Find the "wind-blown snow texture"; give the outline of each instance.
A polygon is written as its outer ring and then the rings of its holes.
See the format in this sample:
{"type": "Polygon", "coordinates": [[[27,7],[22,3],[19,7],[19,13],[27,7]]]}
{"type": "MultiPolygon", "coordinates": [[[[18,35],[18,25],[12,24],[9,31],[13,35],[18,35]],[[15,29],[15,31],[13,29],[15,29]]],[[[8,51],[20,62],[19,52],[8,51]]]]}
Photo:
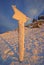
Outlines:
{"type": "Polygon", "coordinates": [[[7,32],[3,34],[0,34],[0,65],[44,65],[44,25],[43,25],[39,28],[35,28],[29,29],[31,28],[25,28],[25,50],[24,61],[21,63],[19,62],[18,57],[18,30],[7,32]]]}

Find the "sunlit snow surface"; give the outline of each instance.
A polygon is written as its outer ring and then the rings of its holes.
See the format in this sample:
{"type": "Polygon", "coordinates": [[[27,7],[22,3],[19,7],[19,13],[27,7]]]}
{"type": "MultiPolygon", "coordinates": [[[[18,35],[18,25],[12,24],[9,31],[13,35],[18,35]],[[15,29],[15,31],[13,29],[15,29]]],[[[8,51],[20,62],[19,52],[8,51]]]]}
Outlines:
{"type": "Polygon", "coordinates": [[[29,29],[31,28],[25,28],[25,50],[24,61],[21,63],[19,62],[18,57],[18,30],[12,31],[2,34],[0,34],[0,65],[44,65],[44,25],[43,25],[39,28],[35,28],[29,29]]]}

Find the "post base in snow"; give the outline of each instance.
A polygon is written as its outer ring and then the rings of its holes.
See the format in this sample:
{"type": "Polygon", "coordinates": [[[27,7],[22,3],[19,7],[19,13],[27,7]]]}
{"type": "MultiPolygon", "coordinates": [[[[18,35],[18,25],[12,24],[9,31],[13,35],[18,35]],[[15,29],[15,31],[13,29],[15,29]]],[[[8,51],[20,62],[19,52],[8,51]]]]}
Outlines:
{"type": "Polygon", "coordinates": [[[19,59],[20,63],[24,61],[24,53],[25,49],[24,51],[24,45],[21,45],[23,46],[19,46],[23,48],[21,49],[20,47],[19,51],[19,59]]]}
{"type": "Polygon", "coordinates": [[[19,62],[22,63],[24,61],[24,57],[23,59],[19,59],[19,62]]]}

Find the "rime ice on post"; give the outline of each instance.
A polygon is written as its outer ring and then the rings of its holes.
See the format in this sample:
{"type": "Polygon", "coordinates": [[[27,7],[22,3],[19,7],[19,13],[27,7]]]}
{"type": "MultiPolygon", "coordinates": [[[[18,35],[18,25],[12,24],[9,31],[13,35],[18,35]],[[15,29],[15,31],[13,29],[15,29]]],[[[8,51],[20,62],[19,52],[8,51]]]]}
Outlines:
{"type": "Polygon", "coordinates": [[[24,55],[24,24],[29,18],[16,8],[16,6],[12,6],[13,9],[15,13],[12,18],[18,20],[19,29],[19,33],[18,37],[19,35],[19,40],[18,44],[19,48],[19,60],[22,61],[23,61],[24,55]]]}

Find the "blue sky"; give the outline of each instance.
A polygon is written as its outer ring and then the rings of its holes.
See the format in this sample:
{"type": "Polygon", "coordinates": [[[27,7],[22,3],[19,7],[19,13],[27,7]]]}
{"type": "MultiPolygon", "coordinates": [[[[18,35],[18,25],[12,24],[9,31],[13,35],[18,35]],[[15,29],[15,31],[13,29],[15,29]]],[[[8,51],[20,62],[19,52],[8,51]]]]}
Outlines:
{"type": "MultiPolygon", "coordinates": [[[[17,8],[25,14],[26,14],[27,16],[33,19],[33,18],[37,18],[39,15],[44,15],[44,0],[0,0],[0,31],[2,31],[3,32],[3,29],[5,31],[5,28],[7,28],[7,30],[13,30],[16,29],[18,25],[18,21],[12,19],[12,16],[15,13],[13,12],[12,7],[11,7],[12,5],[16,5],[17,8]],[[2,30],[1,29],[2,28],[2,30]],[[2,27],[3,27],[3,28],[2,27]]],[[[31,22],[29,21],[29,22],[31,22]]]]}

